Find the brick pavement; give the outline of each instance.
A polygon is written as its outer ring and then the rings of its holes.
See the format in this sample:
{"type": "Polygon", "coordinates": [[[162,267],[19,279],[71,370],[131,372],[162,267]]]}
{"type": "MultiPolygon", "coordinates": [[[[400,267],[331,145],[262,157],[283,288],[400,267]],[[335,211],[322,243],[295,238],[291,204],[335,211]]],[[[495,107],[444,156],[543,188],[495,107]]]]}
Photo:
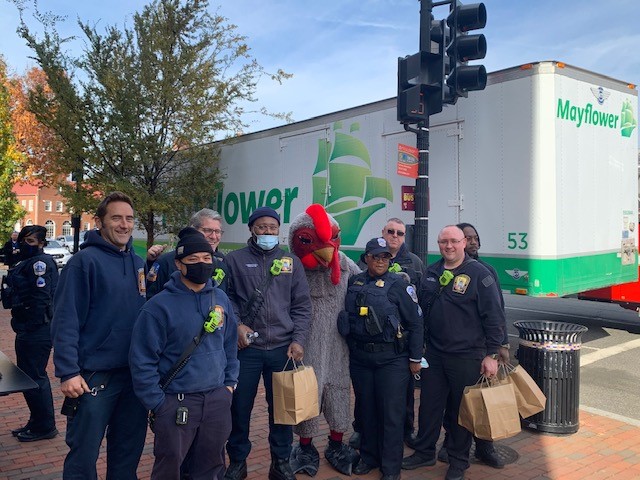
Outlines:
{"type": "MultiPolygon", "coordinates": [[[[525,431],[514,437],[500,442],[516,450],[520,458],[500,471],[474,462],[465,477],[470,480],[504,480],[509,479],[532,480],[593,480],[610,479],[623,480],[640,478],[640,428],[611,418],[580,411],[580,430],[574,435],[554,436],[525,431]]],[[[61,435],[53,439],[23,444],[11,436],[10,430],[24,425],[28,418],[28,411],[21,394],[0,397],[0,480],[45,480],[61,478],[62,465],[67,449],[64,440],[65,420],[58,414],[57,422],[61,435]]],[[[254,446],[249,458],[249,480],[267,479],[270,459],[267,441],[268,432],[264,391],[260,389],[254,412],[251,437],[254,446]]],[[[15,361],[13,342],[14,337],[9,325],[9,313],[3,310],[0,314],[0,350],[15,361]]],[[[402,472],[402,479],[443,479],[447,465],[439,463],[433,467],[402,472]]],[[[149,433],[138,471],[140,479],[148,478],[153,462],[152,446],[153,436],[149,433]]],[[[349,478],[336,473],[322,457],[320,471],[314,478],[318,480],[331,480],[349,478]]],[[[50,373],[54,387],[55,408],[59,413],[62,398],[50,367],[50,373]]],[[[323,430],[315,442],[322,455],[328,431],[323,423],[323,430]]],[[[105,479],[105,454],[103,450],[98,463],[99,479],[105,479]]],[[[350,478],[366,480],[378,479],[380,474],[377,470],[365,476],[350,478]]],[[[307,475],[298,475],[298,479],[305,479],[307,475]]],[[[405,453],[410,454],[411,450],[407,448],[405,453]]]]}

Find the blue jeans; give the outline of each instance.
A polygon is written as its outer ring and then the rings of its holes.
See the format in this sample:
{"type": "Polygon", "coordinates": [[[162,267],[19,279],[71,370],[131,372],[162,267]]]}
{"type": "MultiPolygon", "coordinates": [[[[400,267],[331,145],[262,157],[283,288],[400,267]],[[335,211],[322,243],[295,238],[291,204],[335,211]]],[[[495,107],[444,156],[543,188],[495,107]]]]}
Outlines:
{"type": "MultiPolygon", "coordinates": [[[[237,389],[234,394],[231,410],[232,416],[232,430],[227,443],[227,451],[231,462],[235,463],[245,461],[251,451],[251,443],[249,439],[251,414],[256,396],[260,378],[262,375],[266,394],[266,398],[268,405],[269,427],[269,443],[272,457],[280,459],[288,459],[291,452],[293,437],[292,426],[273,424],[273,406],[272,373],[283,370],[288,359],[287,355],[288,345],[271,350],[265,350],[249,347],[239,351],[240,370],[237,389]]],[[[288,363],[287,370],[293,368],[292,362],[288,363]]]]}
{"type": "Polygon", "coordinates": [[[63,480],[97,480],[96,463],[99,453],[99,449],[106,432],[107,442],[107,480],[137,480],[136,471],[144,445],[146,434],[146,422],[147,412],[136,396],[133,390],[131,377],[128,367],[104,372],[95,372],[89,380],[89,375],[83,375],[90,388],[101,384],[108,378],[107,387],[94,396],[87,392],[81,396],[76,415],[68,420],[66,438],[66,442],[70,449],[64,463],[63,480]]]}

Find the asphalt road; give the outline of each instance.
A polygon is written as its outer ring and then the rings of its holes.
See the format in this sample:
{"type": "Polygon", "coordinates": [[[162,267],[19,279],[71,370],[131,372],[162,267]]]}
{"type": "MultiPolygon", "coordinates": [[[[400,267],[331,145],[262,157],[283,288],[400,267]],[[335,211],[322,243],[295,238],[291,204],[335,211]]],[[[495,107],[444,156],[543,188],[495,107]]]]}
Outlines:
{"type": "Polygon", "coordinates": [[[512,295],[505,296],[506,309],[512,353],[515,353],[518,345],[518,330],[512,325],[515,320],[545,320],[574,323],[586,326],[589,330],[582,336],[580,402],[582,408],[640,425],[640,318],[636,312],[624,309],[614,304],[581,300],[574,298],[535,298],[512,295]]]}

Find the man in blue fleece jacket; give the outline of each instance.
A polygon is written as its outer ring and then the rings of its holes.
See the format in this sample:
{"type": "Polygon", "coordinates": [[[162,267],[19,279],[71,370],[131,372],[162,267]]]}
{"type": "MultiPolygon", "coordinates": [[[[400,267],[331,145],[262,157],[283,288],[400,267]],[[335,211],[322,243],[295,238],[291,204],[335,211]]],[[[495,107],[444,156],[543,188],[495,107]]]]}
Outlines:
{"type": "Polygon", "coordinates": [[[193,228],[187,227],[181,231],[175,254],[175,265],[178,271],[173,273],[162,291],[153,297],[143,308],[135,324],[130,352],[130,364],[136,393],[147,409],[155,413],[155,462],[151,476],[153,480],[180,478],[180,466],[190,447],[193,453],[189,468],[191,479],[222,479],[225,468],[224,446],[231,429],[231,403],[239,372],[239,362],[237,358],[237,324],[233,309],[226,294],[212,285],[211,276],[215,267],[212,247],[201,233],[193,228]],[[183,366],[167,386],[165,380],[172,368],[195,337],[202,334],[201,341],[183,366]],[[213,318],[214,331],[203,335],[203,323],[213,318]]]}
{"type": "Polygon", "coordinates": [[[146,298],[144,261],[133,252],[131,235],[134,227],[134,214],[131,199],[121,192],[113,192],[103,199],[96,212],[95,221],[99,231],[89,231],[79,253],[75,254],[62,271],[54,299],[54,314],[51,327],[54,352],[55,375],[60,378],[62,392],[75,415],[68,416],[66,442],[70,449],[64,463],[63,479],[97,479],[96,463],[103,438],[107,435],[107,480],[134,480],[146,435],[146,410],[134,394],[128,360],[128,355],[134,322],[146,298]]]}

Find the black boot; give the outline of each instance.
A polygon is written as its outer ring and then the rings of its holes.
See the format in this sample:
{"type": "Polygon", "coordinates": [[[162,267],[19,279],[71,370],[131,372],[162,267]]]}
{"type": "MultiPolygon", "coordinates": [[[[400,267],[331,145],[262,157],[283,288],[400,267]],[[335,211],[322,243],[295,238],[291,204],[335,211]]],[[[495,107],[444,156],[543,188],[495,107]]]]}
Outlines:
{"type": "Polygon", "coordinates": [[[499,456],[496,451],[492,443],[487,446],[483,446],[479,448],[477,441],[476,443],[475,457],[482,462],[492,467],[493,468],[500,469],[504,468],[505,464],[503,460],[499,456]]]}
{"type": "Polygon", "coordinates": [[[247,476],[247,464],[245,460],[241,462],[230,462],[228,467],[224,476],[224,480],[244,480],[247,476]]]}
{"type": "Polygon", "coordinates": [[[331,466],[339,472],[345,475],[351,476],[353,467],[355,465],[360,461],[360,456],[354,448],[343,443],[329,439],[328,445],[325,451],[325,457],[331,466]]]}
{"type": "Polygon", "coordinates": [[[271,464],[268,476],[268,480],[296,480],[296,478],[290,467],[288,459],[279,459],[273,458],[271,464]]]}
{"type": "Polygon", "coordinates": [[[317,474],[319,467],[319,452],[313,444],[304,445],[298,444],[292,450],[289,461],[290,468],[294,474],[302,472],[307,474],[312,477],[317,474]]]}

